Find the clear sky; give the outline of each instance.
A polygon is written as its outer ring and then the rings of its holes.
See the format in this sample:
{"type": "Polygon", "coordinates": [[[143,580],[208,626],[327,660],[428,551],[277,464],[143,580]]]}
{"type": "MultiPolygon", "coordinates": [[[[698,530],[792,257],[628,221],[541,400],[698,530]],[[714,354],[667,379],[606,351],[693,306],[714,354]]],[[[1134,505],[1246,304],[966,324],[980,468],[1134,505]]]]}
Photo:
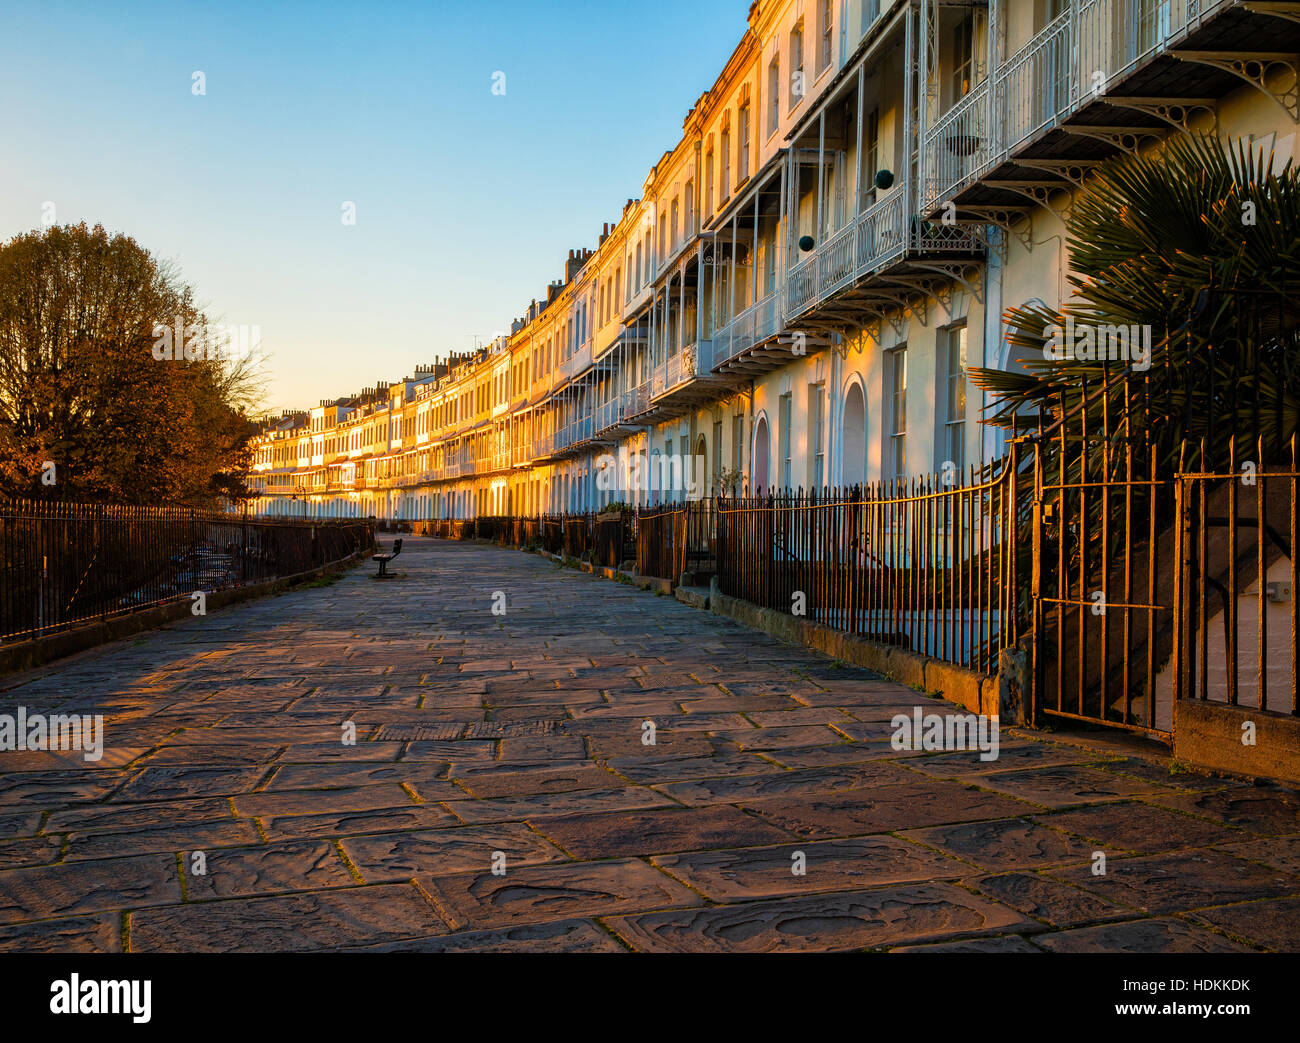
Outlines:
{"type": "Polygon", "coordinates": [[[678,141],[686,112],[715,78],[746,28],[746,0],[405,3],[73,3],[0,1],[0,240],[41,226],[44,204],[53,203],[57,223],[101,223],[175,263],[215,322],[258,325],[269,357],[268,408],[300,407],[409,374],[415,366],[501,332],[560,273],[569,249],[595,245],[603,222],[615,220],[661,154],[678,141]],[[356,225],[342,222],[343,203],[355,203],[356,225]],[[491,92],[496,72],[505,73],[505,95],[491,92]],[[194,94],[194,72],[204,73],[206,94],[194,94]]]}

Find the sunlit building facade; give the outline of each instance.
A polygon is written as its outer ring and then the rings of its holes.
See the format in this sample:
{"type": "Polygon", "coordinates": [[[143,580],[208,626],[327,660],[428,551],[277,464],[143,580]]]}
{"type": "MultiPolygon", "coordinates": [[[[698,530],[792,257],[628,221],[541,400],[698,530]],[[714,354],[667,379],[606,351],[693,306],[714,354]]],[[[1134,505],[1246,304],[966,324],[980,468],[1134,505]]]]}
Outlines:
{"type": "Polygon", "coordinates": [[[756,0],[742,39],[645,181],[592,247],[571,251],[560,278],[492,343],[389,384],[267,421],[254,447],[254,510],[266,514],[418,520],[587,511],[613,501],[649,503],[725,491],[841,487],[924,474],[960,475],[1003,454],[999,433],[979,422],[986,402],[967,376],[968,367],[1015,368],[1002,317],[1007,308],[1037,301],[1056,308],[1069,296],[1065,219],[1094,165],[1108,157],[1159,147],[1169,135],[1209,131],[1274,151],[1279,166],[1295,155],[1300,4],[1197,0],[756,0]]]}

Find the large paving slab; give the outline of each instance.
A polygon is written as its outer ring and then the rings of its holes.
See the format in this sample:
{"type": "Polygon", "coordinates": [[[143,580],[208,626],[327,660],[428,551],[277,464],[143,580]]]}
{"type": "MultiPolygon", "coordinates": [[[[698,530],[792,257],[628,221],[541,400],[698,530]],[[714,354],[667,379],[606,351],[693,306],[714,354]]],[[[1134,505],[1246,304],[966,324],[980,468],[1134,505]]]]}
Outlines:
{"type": "Polygon", "coordinates": [[[1294,951],[1300,948],[1300,798],[1292,791],[1172,771],[1167,758],[1068,736],[1003,729],[999,758],[893,749],[889,721],[899,711],[948,712],[944,702],[686,606],[511,550],[409,537],[388,581],[375,580],[374,567],[176,624],[0,682],[0,711],[103,713],[104,757],[41,750],[0,752],[0,950],[41,951],[811,951],[1294,951]],[[493,614],[494,592],[506,593],[506,615],[493,614]]]}
{"type": "Polygon", "coordinates": [[[932,940],[950,935],[1006,934],[1034,925],[1015,911],[946,883],[927,883],[891,888],[719,906],[614,919],[612,927],[634,947],[654,951],[753,952],[786,951],[844,951],[932,940]]]}

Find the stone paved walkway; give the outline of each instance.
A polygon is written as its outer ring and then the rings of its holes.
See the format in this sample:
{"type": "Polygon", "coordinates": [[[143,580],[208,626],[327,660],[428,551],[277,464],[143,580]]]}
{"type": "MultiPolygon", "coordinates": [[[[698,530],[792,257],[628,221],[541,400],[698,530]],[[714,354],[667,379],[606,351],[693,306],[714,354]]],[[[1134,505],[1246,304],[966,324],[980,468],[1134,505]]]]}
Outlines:
{"type": "Polygon", "coordinates": [[[917,706],[943,713],[945,704],[675,602],[500,548],[409,539],[389,582],[376,582],[370,564],[326,585],[244,604],[20,677],[0,678],[0,713],[100,712],[106,715],[106,751],[97,765],[74,753],[0,753],[0,949],[19,950],[697,950],[955,949],[988,951],[1300,949],[1300,798],[1293,792],[1180,773],[1105,745],[1095,748],[1004,731],[999,760],[981,763],[976,753],[901,753],[890,748],[891,716],[917,706]],[[494,591],[506,594],[507,615],[491,613],[494,591]],[[1106,875],[1093,875],[1094,853],[1106,853],[1106,875]],[[342,742],[345,721],[356,722],[356,744],[342,742]],[[655,745],[642,743],[645,721],[655,724],[655,745]]]}

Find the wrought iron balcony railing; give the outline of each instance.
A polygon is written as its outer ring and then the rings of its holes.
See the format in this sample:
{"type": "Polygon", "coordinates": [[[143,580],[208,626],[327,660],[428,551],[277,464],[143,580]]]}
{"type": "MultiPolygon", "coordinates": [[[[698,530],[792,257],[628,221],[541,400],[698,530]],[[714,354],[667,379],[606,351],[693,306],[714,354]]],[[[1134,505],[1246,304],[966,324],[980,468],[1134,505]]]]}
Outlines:
{"type": "Polygon", "coordinates": [[[779,332],[783,321],[782,294],[775,290],[741,312],[733,319],[716,332],[711,342],[713,368],[721,365],[765,339],[779,332]]]}
{"type": "Polygon", "coordinates": [[[880,200],[827,240],[788,273],[785,288],[784,323],[789,323],[831,297],[899,260],[907,254],[968,253],[976,250],[977,244],[966,230],[956,227],[939,227],[908,214],[905,186],[880,200]]]}
{"type": "Polygon", "coordinates": [[[1068,0],[1067,8],[948,111],[926,132],[924,144],[926,175],[921,209],[929,211],[1012,156],[1023,144],[1112,89],[1144,61],[1169,48],[1232,0],[1068,0]]]}

